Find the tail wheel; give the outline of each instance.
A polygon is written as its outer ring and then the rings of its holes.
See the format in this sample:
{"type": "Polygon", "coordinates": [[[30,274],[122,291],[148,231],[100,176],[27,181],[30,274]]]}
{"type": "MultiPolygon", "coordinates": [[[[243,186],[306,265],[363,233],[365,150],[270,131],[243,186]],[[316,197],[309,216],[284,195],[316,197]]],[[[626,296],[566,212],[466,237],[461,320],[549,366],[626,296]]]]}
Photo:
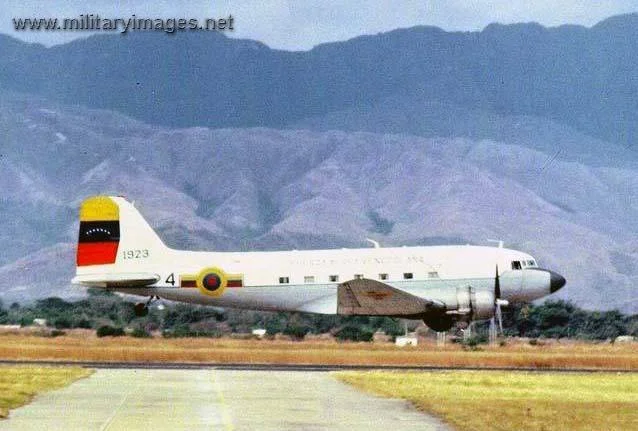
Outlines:
{"type": "Polygon", "coordinates": [[[213,297],[218,297],[222,295],[227,287],[228,279],[225,273],[221,269],[212,267],[214,268],[207,268],[199,272],[196,280],[196,284],[200,292],[205,295],[213,297]]]}

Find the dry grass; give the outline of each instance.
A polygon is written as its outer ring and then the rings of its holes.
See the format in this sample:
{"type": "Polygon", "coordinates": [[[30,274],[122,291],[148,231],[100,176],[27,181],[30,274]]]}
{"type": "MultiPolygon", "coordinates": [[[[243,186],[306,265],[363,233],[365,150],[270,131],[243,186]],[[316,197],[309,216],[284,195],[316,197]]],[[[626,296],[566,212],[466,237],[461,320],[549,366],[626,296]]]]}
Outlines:
{"type": "Polygon", "coordinates": [[[405,366],[414,365],[437,366],[526,367],[554,369],[559,368],[588,368],[638,370],[638,347],[633,345],[587,344],[556,344],[541,346],[518,344],[501,347],[486,348],[481,351],[465,351],[455,344],[440,348],[425,342],[415,348],[398,348],[391,344],[353,343],[339,343],[332,341],[313,341],[297,342],[281,340],[249,340],[196,338],[186,339],[139,339],[127,337],[109,338],[98,338],[90,331],[73,331],[70,335],[53,338],[47,338],[30,335],[0,335],[0,359],[33,360],[165,362],[252,363],[354,365],[386,365],[405,366]]]}
{"type": "Polygon", "coordinates": [[[8,414],[9,410],[23,405],[29,402],[36,394],[47,391],[61,388],[79,379],[90,375],[93,371],[77,367],[44,367],[22,366],[0,366],[0,418],[6,418],[8,414]]]}
{"type": "Polygon", "coordinates": [[[579,374],[533,373],[484,371],[454,371],[449,372],[336,372],[338,378],[359,388],[385,396],[408,399],[420,409],[435,414],[459,430],[621,430],[638,429],[638,375],[609,373],[579,374]]]}

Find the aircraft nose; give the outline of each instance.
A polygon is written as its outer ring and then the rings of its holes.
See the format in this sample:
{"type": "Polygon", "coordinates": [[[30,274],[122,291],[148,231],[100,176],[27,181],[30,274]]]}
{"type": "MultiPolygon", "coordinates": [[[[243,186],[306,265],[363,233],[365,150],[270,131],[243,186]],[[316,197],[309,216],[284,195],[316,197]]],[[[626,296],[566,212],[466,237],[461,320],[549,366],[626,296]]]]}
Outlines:
{"type": "Polygon", "coordinates": [[[553,293],[557,291],[563,287],[566,283],[566,279],[561,275],[555,272],[551,271],[549,271],[550,275],[550,292],[553,293]]]}

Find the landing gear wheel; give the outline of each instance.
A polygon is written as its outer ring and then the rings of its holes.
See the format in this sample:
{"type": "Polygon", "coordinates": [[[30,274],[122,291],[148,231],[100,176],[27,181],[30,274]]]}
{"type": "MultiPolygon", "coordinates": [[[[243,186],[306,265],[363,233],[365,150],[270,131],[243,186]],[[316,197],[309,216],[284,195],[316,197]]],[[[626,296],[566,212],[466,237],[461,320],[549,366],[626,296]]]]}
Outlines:
{"type": "Polygon", "coordinates": [[[146,303],[136,303],[134,307],[134,312],[137,317],[143,317],[148,315],[149,311],[149,310],[146,303]]]}
{"type": "Polygon", "coordinates": [[[446,315],[439,315],[423,319],[425,324],[431,329],[437,332],[445,332],[451,329],[455,322],[452,316],[446,315]]]}

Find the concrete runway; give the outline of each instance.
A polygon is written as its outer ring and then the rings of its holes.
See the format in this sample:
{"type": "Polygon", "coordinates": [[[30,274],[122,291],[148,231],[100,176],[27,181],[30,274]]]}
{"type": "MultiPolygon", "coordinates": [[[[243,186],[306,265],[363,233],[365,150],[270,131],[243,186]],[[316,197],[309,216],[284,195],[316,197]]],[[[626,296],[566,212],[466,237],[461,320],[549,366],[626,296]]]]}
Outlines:
{"type": "Polygon", "coordinates": [[[12,411],[8,420],[0,421],[0,430],[173,430],[310,430],[385,431],[448,430],[439,420],[419,412],[403,401],[376,397],[358,391],[334,379],[329,373],[316,372],[219,370],[99,369],[91,376],[63,389],[38,396],[31,404],[12,411]]]}

